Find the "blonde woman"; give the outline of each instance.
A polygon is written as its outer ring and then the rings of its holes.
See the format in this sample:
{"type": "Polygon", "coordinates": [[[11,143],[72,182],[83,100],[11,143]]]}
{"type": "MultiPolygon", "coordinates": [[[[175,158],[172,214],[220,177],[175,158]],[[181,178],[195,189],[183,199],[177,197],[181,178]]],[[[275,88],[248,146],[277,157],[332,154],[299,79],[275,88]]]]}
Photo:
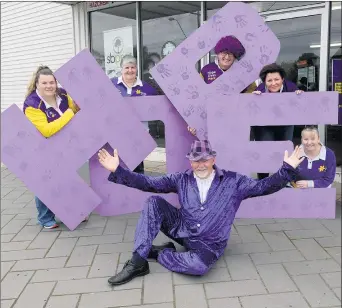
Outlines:
{"type": "Polygon", "coordinates": [[[336,171],[336,158],[334,152],[329,148],[325,146],[321,143],[318,129],[314,126],[306,126],[301,133],[301,145],[299,149],[301,150],[301,156],[305,158],[302,163],[298,166],[298,173],[291,185],[296,188],[330,188],[334,182],[336,171]]]}
{"type": "MultiPolygon", "coordinates": [[[[64,89],[57,87],[57,82],[50,68],[46,66],[40,66],[34,75],[28,87],[28,89],[24,103],[23,110],[27,117],[44,137],[48,138],[60,131],[74,116],[79,111],[78,107],[64,89]]],[[[36,206],[38,211],[38,221],[45,229],[53,229],[59,227],[55,219],[55,215],[42,201],[35,197],[36,206]]]]}

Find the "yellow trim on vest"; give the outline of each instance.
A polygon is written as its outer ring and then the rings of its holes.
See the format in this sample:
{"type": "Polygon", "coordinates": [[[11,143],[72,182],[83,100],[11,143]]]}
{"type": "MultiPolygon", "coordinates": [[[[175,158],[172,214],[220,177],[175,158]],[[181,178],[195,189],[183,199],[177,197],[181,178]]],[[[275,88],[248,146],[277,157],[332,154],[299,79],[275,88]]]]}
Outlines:
{"type": "Polygon", "coordinates": [[[78,111],[76,106],[72,98],[67,94],[66,97],[67,95],[68,105],[70,109],[73,109],[71,110],[75,113],[78,111]]]}
{"type": "Polygon", "coordinates": [[[45,113],[39,109],[31,107],[27,107],[25,110],[25,114],[27,117],[44,137],[48,138],[55,134],[63,128],[74,116],[74,112],[70,109],[66,110],[64,114],[63,114],[57,119],[52,122],[48,123],[47,117],[45,113]]]}

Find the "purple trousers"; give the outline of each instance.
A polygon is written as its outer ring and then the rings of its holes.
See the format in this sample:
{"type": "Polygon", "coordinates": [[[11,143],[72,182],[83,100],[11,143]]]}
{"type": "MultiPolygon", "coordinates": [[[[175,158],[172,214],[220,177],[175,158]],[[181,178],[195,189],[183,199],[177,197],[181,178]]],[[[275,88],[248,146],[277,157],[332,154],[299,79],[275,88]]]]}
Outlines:
{"type": "Polygon", "coordinates": [[[205,275],[217,260],[216,255],[207,249],[204,243],[197,239],[192,239],[181,218],[181,212],[161,197],[157,196],[152,196],[147,199],[136,228],[134,251],[138,253],[141,257],[146,259],[152,246],[153,241],[160,231],[170,238],[186,248],[187,252],[177,252],[172,249],[165,249],[158,255],[158,262],[171,271],[192,275],[205,275]]]}

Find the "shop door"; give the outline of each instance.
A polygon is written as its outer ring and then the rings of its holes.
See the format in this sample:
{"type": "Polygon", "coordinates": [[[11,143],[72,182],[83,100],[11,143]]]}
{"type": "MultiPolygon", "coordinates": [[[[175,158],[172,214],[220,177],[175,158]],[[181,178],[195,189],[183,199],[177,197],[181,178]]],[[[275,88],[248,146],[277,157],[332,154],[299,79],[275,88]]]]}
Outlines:
{"type": "MultiPolygon", "coordinates": [[[[265,20],[268,25],[278,38],[281,44],[280,53],[276,62],[286,70],[286,79],[296,83],[299,88],[305,91],[314,91],[325,90],[320,87],[320,79],[321,75],[326,76],[326,66],[321,59],[322,22],[324,8],[316,8],[309,10],[305,10],[295,11],[264,16],[265,20]]],[[[295,126],[294,137],[293,141],[296,145],[300,143],[300,132],[304,126],[295,126]]]]}

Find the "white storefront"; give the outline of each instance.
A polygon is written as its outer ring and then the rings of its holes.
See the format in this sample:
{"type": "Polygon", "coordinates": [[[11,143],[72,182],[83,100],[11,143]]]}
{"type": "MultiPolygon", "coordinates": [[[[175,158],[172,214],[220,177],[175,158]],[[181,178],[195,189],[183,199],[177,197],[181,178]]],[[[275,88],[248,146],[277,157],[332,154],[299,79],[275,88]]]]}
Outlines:
{"type": "Polygon", "coordinates": [[[47,65],[53,70],[58,68],[75,55],[74,27],[73,18],[73,10],[72,6],[58,3],[48,2],[1,2],[1,112],[14,103],[21,106],[24,100],[27,85],[37,67],[42,64],[47,65]]]}

